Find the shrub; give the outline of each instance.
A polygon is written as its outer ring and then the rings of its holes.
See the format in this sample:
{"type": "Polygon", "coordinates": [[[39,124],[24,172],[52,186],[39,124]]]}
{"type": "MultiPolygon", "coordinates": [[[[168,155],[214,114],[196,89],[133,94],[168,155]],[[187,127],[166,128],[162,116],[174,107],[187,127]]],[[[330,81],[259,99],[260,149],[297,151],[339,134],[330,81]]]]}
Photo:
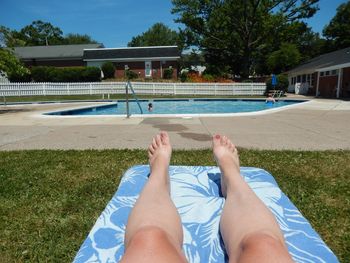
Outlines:
{"type": "Polygon", "coordinates": [[[55,70],[54,69],[53,67],[37,66],[38,67],[32,67],[31,71],[32,79],[36,82],[49,82],[51,79],[51,71],[55,70]]]}
{"type": "Polygon", "coordinates": [[[115,71],[115,67],[113,63],[111,62],[107,62],[103,64],[101,68],[103,72],[104,78],[105,79],[110,78],[114,78],[115,71]]]}
{"type": "Polygon", "coordinates": [[[11,82],[30,82],[31,80],[31,75],[29,71],[29,70],[27,71],[16,71],[9,74],[8,78],[10,81],[11,82]]]}
{"type": "Polygon", "coordinates": [[[189,81],[188,80],[188,71],[185,71],[181,72],[180,77],[180,81],[183,82],[189,81]]]}
{"type": "Polygon", "coordinates": [[[196,72],[191,72],[188,74],[189,82],[200,83],[205,82],[201,76],[198,76],[200,75],[196,72]]]}
{"type": "Polygon", "coordinates": [[[209,82],[214,82],[216,79],[213,75],[209,74],[203,74],[202,78],[206,81],[209,82]]]}
{"type": "Polygon", "coordinates": [[[99,81],[101,77],[101,73],[99,68],[95,67],[86,67],[84,71],[82,73],[82,81],[89,82],[99,81]]]}
{"type": "Polygon", "coordinates": [[[92,82],[100,80],[100,69],[96,67],[72,67],[62,68],[48,67],[40,66],[38,67],[33,67],[31,71],[32,73],[32,77],[35,82],[92,82]]]}
{"type": "Polygon", "coordinates": [[[288,88],[289,83],[287,75],[283,74],[280,74],[276,76],[277,80],[277,84],[274,88],[272,85],[272,79],[271,77],[267,79],[266,84],[266,91],[273,90],[271,89],[281,90],[285,92],[289,89],[288,88]]]}
{"type": "Polygon", "coordinates": [[[13,53],[12,51],[6,49],[0,48],[0,70],[1,72],[5,72],[8,78],[11,82],[27,82],[31,80],[30,71],[25,67],[24,66],[13,53]]]}
{"type": "Polygon", "coordinates": [[[126,70],[125,73],[126,78],[129,80],[138,78],[138,74],[133,71],[129,70],[126,70]]]}
{"type": "Polygon", "coordinates": [[[173,72],[174,72],[173,68],[168,68],[164,69],[164,71],[163,78],[166,79],[171,79],[173,76],[173,72]]]}

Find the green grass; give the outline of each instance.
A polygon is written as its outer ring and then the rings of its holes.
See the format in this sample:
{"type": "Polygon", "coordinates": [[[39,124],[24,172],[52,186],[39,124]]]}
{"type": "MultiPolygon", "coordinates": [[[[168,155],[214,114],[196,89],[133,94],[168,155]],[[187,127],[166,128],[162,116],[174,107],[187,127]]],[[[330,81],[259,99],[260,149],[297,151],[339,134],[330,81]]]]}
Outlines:
{"type": "MultiPolygon", "coordinates": [[[[0,152],[0,253],[2,262],[68,262],[72,260],[97,218],[113,195],[125,170],[133,165],[147,163],[146,152],[142,150],[66,151],[36,150],[38,151],[27,151],[0,152]]],[[[350,258],[350,151],[301,152],[289,151],[262,151],[241,149],[241,165],[261,167],[271,172],[278,182],[281,188],[300,210],[339,258],[343,262],[350,258]]],[[[174,151],[172,164],[181,165],[214,165],[210,149],[196,151],[174,151]]]]}
{"type": "MultiPolygon", "coordinates": [[[[28,102],[49,101],[59,101],[82,100],[102,100],[102,95],[67,95],[53,96],[36,96],[6,97],[6,102],[28,102]]],[[[198,95],[175,95],[177,96],[169,95],[137,95],[137,98],[142,99],[166,98],[220,98],[220,96],[198,95]]],[[[222,96],[225,98],[267,98],[264,96],[222,96]]],[[[125,99],[125,95],[119,94],[121,95],[115,94],[117,95],[111,95],[109,99],[125,99]]],[[[0,105],[4,103],[4,99],[0,97],[0,105]]],[[[107,95],[105,94],[104,98],[107,99],[107,95]]],[[[129,98],[132,99],[132,95],[129,95],[129,98]]]]}

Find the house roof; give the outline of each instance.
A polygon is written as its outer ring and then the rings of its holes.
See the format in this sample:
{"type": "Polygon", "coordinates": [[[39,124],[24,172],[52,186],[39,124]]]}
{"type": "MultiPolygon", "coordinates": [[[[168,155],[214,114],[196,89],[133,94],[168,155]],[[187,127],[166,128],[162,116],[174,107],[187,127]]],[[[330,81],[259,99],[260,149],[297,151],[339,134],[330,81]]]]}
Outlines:
{"type": "Polygon", "coordinates": [[[340,65],[345,65],[350,63],[350,47],[332,52],[318,56],[295,68],[286,72],[289,74],[307,72],[313,72],[334,67],[335,68],[340,65]]]}
{"type": "Polygon", "coordinates": [[[79,44],[77,45],[64,45],[42,46],[18,47],[14,47],[14,52],[17,57],[23,60],[32,59],[49,59],[60,58],[58,59],[67,58],[83,58],[84,49],[91,48],[98,48],[103,47],[103,44],[79,44]]]}
{"type": "Polygon", "coordinates": [[[170,58],[175,59],[180,58],[180,52],[177,46],[153,46],[151,47],[138,47],[116,48],[90,49],[85,49],[84,52],[84,57],[83,57],[85,61],[94,60],[111,60],[115,61],[145,59],[163,59],[170,58]]]}

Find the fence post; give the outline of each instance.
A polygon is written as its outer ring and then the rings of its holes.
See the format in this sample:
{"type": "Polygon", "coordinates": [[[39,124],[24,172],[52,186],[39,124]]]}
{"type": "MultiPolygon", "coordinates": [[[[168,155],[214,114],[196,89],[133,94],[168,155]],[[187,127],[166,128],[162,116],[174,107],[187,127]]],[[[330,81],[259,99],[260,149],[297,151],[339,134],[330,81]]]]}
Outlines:
{"type": "Polygon", "coordinates": [[[217,83],[215,83],[214,88],[214,96],[218,95],[217,94],[217,83]]]}
{"type": "Polygon", "coordinates": [[[69,87],[70,87],[69,83],[67,83],[67,94],[70,95],[70,91],[69,87]]]}
{"type": "Polygon", "coordinates": [[[43,83],[43,95],[46,96],[46,83],[43,83]]]}
{"type": "Polygon", "coordinates": [[[253,83],[251,83],[251,94],[249,95],[253,96],[253,83]]]}
{"type": "Polygon", "coordinates": [[[176,95],[176,84],[174,82],[173,87],[173,95],[176,95]]]}
{"type": "Polygon", "coordinates": [[[92,84],[91,83],[89,84],[90,88],[90,95],[92,95],[92,84]]]}
{"type": "Polygon", "coordinates": [[[152,84],[153,91],[153,95],[155,95],[155,83],[152,84]]]}

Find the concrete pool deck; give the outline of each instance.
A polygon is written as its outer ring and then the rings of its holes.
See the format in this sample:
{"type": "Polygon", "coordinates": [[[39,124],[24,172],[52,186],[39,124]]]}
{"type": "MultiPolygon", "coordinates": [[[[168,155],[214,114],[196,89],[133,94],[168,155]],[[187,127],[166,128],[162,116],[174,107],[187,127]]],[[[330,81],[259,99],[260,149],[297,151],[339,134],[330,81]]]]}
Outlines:
{"type": "Polygon", "coordinates": [[[225,134],[232,139],[237,146],[246,148],[278,150],[282,149],[299,150],[325,150],[350,149],[350,102],[339,100],[313,99],[311,102],[273,113],[253,116],[207,117],[180,118],[176,117],[149,117],[145,118],[133,117],[129,119],[122,117],[78,117],[42,116],[43,112],[101,104],[92,102],[14,105],[0,106],[0,150],[47,149],[134,149],[138,148],[146,149],[152,137],[161,130],[165,130],[169,132],[174,149],[196,149],[207,148],[211,146],[211,136],[216,133],[225,134]]]}

